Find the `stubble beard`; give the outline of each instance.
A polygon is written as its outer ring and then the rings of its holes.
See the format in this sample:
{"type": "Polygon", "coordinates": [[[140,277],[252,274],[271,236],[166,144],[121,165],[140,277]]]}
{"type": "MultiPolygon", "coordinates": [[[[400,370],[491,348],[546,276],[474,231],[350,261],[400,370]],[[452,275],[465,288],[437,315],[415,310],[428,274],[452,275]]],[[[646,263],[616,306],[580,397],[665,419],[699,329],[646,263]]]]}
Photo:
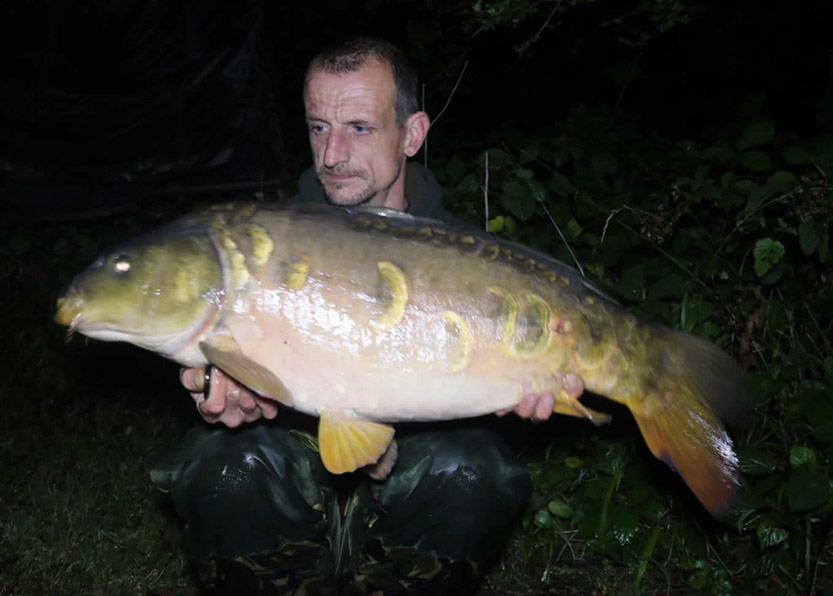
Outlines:
{"type": "Polygon", "coordinates": [[[386,186],[380,189],[374,190],[366,172],[362,170],[353,170],[336,167],[332,168],[322,167],[317,170],[317,176],[322,185],[326,198],[331,204],[339,206],[352,207],[366,205],[383,205],[392,187],[398,180],[403,168],[399,167],[395,176],[386,186]],[[364,186],[350,196],[337,196],[337,191],[345,187],[345,183],[335,182],[331,179],[329,175],[349,175],[364,182],[364,186]]]}

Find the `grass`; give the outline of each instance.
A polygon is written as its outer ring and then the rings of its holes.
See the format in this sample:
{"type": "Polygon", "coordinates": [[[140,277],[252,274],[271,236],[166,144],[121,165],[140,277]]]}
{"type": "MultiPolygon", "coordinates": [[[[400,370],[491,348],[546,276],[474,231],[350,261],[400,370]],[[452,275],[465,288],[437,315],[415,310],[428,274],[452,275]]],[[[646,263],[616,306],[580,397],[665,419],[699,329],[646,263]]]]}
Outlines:
{"type": "MultiPolygon", "coordinates": [[[[151,486],[147,467],[198,420],[190,400],[178,384],[175,365],[131,347],[74,339],[67,344],[62,329],[50,322],[54,300],[62,284],[93,257],[98,246],[133,233],[142,222],[123,220],[72,231],[62,226],[15,225],[0,230],[0,320],[6,340],[0,352],[5,371],[0,380],[0,472],[0,595],[68,594],[198,594],[181,550],[181,524],[165,498],[151,486]]],[[[803,482],[829,481],[825,452],[793,443],[795,421],[818,415],[818,409],[803,411],[814,386],[820,404],[826,403],[825,387],[806,383],[757,389],[784,410],[772,407],[753,430],[738,435],[748,482],[737,515],[729,525],[713,522],[692,497],[682,482],[648,454],[627,412],[614,409],[616,424],[602,429],[561,417],[539,426],[510,419],[501,422],[528,460],[535,491],[511,542],[482,585],[481,594],[795,594],[833,594],[833,544],[828,505],[801,501],[803,482]]]]}
{"type": "Polygon", "coordinates": [[[4,236],[6,251],[18,239],[38,238],[21,252],[10,251],[3,273],[0,320],[7,336],[0,356],[5,364],[0,384],[0,403],[5,414],[0,421],[0,595],[67,594],[197,594],[179,547],[179,522],[163,497],[150,484],[146,465],[182,432],[187,413],[170,406],[187,406],[187,396],[175,393],[176,367],[132,350],[79,340],[66,343],[63,330],[50,321],[55,297],[66,276],[87,254],[60,253],[65,231],[59,228],[17,229],[17,236],[4,236]],[[160,387],[158,395],[147,397],[147,387],[160,387]]]}

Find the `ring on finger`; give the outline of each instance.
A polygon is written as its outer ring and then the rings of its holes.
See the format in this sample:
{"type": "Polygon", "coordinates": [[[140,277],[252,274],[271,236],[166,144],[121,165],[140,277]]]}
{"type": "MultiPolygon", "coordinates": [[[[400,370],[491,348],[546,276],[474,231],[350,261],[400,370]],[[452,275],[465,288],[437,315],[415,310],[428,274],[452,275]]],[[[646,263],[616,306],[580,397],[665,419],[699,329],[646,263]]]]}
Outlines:
{"type": "Polygon", "coordinates": [[[203,388],[202,393],[204,400],[208,399],[211,389],[211,381],[212,377],[213,365],[207,364],[204,370],[204,384],[203,388]]]}

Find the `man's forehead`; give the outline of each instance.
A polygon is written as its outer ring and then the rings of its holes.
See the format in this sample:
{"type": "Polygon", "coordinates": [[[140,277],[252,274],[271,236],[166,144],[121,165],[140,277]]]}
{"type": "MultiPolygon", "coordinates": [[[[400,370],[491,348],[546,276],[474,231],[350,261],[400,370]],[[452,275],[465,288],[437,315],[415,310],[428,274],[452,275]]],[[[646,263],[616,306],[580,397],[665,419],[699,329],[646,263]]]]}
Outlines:
{"type": "Polygon", "coordinates": [[[315,117],[317,111],[339,109],[385,111],[394,108],[395,87],[390,66],[371,57],[358,71],[341,74],[331,73],[316,68],[312,71],[307,79],[304,91],[304,102],[308,117],[315,117]]]}

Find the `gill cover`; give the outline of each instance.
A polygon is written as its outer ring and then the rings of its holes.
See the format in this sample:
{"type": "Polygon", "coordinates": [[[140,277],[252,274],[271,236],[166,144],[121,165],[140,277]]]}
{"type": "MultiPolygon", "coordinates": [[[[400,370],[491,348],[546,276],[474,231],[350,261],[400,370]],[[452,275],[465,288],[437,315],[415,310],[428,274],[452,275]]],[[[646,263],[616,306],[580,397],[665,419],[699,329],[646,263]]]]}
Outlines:
{"type": "Polygon", "coordinates": [[[207,312],[217,305],[222,287],[222,272],[216,249],[206,233],[182,233],[168,228],[115,250],[98,260],[76,277],[63,297],[59,299],[55,320],[87,335],[104,339],[158,338],[169,337],[191,329],[205,318],[207,312]]]}

